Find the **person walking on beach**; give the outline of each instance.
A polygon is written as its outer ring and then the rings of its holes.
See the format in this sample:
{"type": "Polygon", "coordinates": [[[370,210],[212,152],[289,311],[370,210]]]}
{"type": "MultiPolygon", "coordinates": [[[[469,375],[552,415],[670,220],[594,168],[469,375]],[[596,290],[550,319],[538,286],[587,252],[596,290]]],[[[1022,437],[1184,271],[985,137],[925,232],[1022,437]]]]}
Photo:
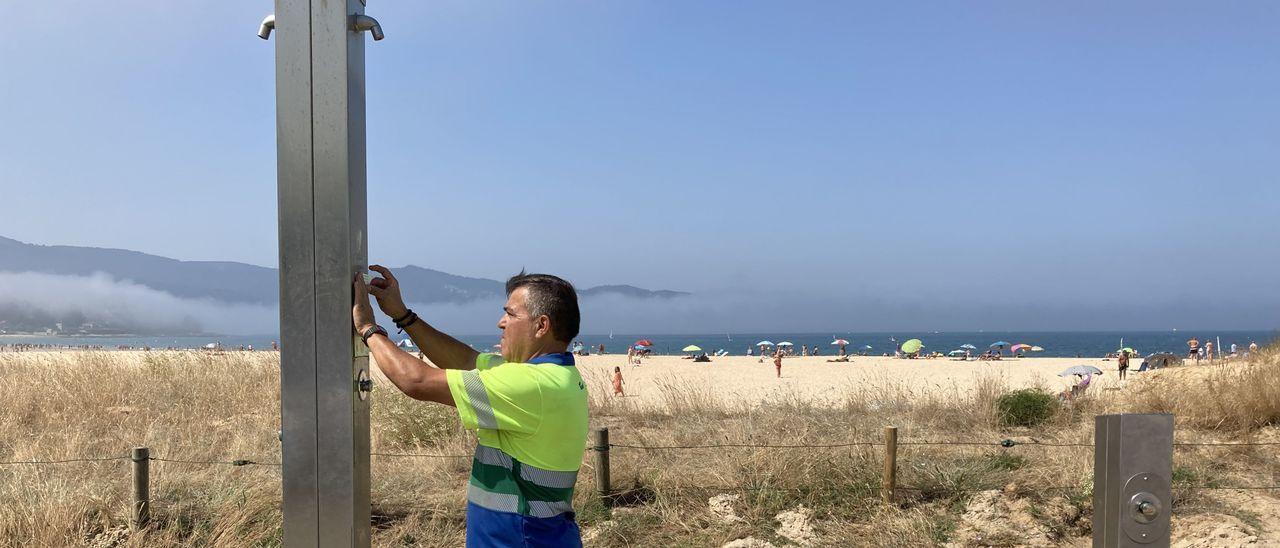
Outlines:
{"type": "Polygon", "coordinates": [[[405,306],[397,279],[384,266],[369,266],[383,276],[367,284],[359,273],[354,280],[353,326],[381,371],[397,388],[412,398],[455,407],[463,427],[476,432],[477,443],[466,493],[466,547],[473,548],[524,546],[581,547],[581,537],[572,502],[588,430],[587,390],[567,345],[579,334],[580,313],[576,291],[570,283],[553,275],[520,273],[506,281],[507,298],[497,325],[501,332],[501,354],[482,353],[436,329],[405,306]],[[376,324],[369,296],[376,297],[378,305],[422,349],[435,368],[415,358],[392,343],[385,329],[376,324]]]}
{"type": "Polygon", "coordinates": [[[783,353],[780,347],[774,354],[773,359],[776,371],[777,378],[780,378],[781,374],[782,363],[783,353]]]}
{"type": "Polygon", "coordinates": [[[615,366],[612,382],[613,386],[613,392],[615,396],[624,396],[623,385],[623,379],[620,367],[615,366]]]}
{"type": "Polygon", "coordinates": [[[1122,351],[1118,358],[1118,371],[1119,379],[1123,381],[1126,377],[1127,371],[1129,367],[1130,354],[1126,351],[1122,351]]]}

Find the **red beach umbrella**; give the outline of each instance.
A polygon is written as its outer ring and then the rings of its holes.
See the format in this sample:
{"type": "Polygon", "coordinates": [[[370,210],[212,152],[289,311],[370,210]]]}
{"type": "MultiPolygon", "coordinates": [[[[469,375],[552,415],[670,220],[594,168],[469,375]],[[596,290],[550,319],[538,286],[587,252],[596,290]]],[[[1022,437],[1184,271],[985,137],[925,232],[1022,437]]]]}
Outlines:
{"type": "Polygon", "coordinates": [[[636,346],[654,346],[652,341],[648,339],[640,339],[633,344],[636,346]]]}

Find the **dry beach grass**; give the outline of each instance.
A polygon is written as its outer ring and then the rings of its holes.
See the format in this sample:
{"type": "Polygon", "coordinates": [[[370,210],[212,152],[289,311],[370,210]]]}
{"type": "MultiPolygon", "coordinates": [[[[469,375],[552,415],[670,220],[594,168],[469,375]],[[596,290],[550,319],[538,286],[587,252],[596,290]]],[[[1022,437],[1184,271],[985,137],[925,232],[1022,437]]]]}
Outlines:
{"type": "MultiPolygon", "coordinates": [[[[783,375],[822,375],[799,386],[733,395],[677,373],[655,373],[642,386],[639,373],[626,372],[642,397],[612,398],[602,374],[625,359],[605,357],[583,362],[591,385],[592,423],[610,427],[613,443],[627,445],[785,444],[811,447],[764,449],[733,447],[651,450],[617,447],[611,451],[613,484],[624,492],[612,512],[593,497],[594,470],[583,467],[576,503],[588,546],[691,546],[812,544],[820,546],[901,545],[1081,545],[1088,536],[1092,459],[1089,447],[997,446],[999,440],[1090,444],[1094,414],[1118,412],[1175,412],[1178,442],[1280,441],[1280,357],[1269,350],[1253,362],[1178,368],[1133,376],[1126,385],[1105,384],[1089,397],[1062,408],[1045,424],[1028,428],[1001,427],[995,402],[1001,394],[1046,380],[979,373],[946,383],[920,383],[887,366],[850,384],[824,367],[789,361],[783,375]],[[990,442],[990,446],[904,445],[899,449],[899,483],[910,488],[891,506],[878,501],[882,450],[879,446],[815,447],[879,440],[884,425],[897,425],[901,440],[990,442]],[[808,384],[840,386],[814,398],[808,384]]],[[[278,357],[275,353],[117,352],[0,353],[0,461],[55,460],[80,457],[125,457],[130,446],[147,445],[156,457],[182,460],[279,462],[278,357]]],[[[279,467],[152,462],[153,525],[139,533],[128,532],[128,464],[126,460],[39,465],[0,465],[0,546],[273,546],[280,542],[279,467]]],[[[1205,489],[1212,486],[1280,484],[1280,457],[1274,446],[1178,448],[1175,455],[1175,539],[1189,546],[1209,538],[1280,543],[1278,492],[1205,489]]],[[[376,545],[458,546],[463,535],[463,489],[470,457],[374,457],[372,466],[376,545]]],[[[375,393],[372,421],[374,453],[469,455],[473,441],[449,410],[408,400],[384,382],[375,393]]]]}

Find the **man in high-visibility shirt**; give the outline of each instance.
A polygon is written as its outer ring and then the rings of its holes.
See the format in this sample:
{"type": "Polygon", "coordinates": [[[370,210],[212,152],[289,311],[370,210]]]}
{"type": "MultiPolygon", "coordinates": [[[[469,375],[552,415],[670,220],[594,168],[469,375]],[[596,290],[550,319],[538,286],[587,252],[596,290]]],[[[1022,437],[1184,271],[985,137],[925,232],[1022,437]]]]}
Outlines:
{"type": "Polygon", "coordinates": [[[396,277],[385,267],[374,265],[369,268],[383,275],[366,284],[361,275],[355,279],[354,325],[382,372],[402,391],[412,398],[455,406],[464,427],[475,430],[478,440],[467,490],[467,547],[504,547],[581,546],[571,501],[585,445],[588,425],[586,387],[566,346],[578,335],[580,318],[575,289],[567,281],[551,275],[520,273],[506,283],[507,300],[499,321],[502,355],[482,353],[432,327],[405,306],[396,277]],[[379,307],[402,328],[437,369],[398,348],[375,322],[368,295],[376,297],[379,307]]]}

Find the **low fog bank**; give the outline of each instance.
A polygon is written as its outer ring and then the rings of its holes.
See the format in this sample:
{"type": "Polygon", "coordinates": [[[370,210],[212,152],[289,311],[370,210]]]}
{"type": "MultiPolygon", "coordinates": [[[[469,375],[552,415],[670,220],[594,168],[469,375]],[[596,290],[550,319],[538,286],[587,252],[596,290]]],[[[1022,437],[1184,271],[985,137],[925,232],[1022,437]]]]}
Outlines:
{"type": "Polygon", "coordinates": [[[114,279],[109,275],[98,273],[91,276],[68,276],[26,272],[20,273],[0,272],[0,320],[6,320],[6,330],[13,331],[51,327],[54,322],[64,323],[63,332],[75,333],[84,323],[92,323],[94,330],[144,334],[156,333],[173,334],[203,332],[236,334],[275,333],[278,328],[278,312],[276,307],[244,304],[229,304],[206,299],[186,299],[133,282],[114,279]]]}
{"type": "MultiPolygon", "coordinates": [[[[1213,303],[1198,299],[1174,299],[1163,302],[1114,302],[1101,300],[1054,303],[1018,298],[969,299],[875,298],[844,295],[817,296],[782,292],[755,295],[741,291],[698,294],[661,300],[605,295],[582,299],[582,333],[708,333],[939,330],[951,331],[1154,330],[1204,328],[1229,329],[1273,329],[1280,325],[1280,307],[1274,303],[1213,303]]],[[[118,332],[179,334],[188,333],[262,334],[278,332],[278,309],[272,306],[230,304],[204,299],[187,299],[103,274],[76,276],[0,272],[0,328],[12,331],[41,329],[63,321],[64,331],[74,333],[83,322],[118,332]]],[[[461,304],[413,304],[412,295],[407,295],[412,307],[425,319],[446,332],[467,335],[495,333],[503,302],[496,298],[461,304]]],[[[380,324],[391,326],[389,318],[379,315],[380,324]]]]}
{"type": "MultiPolygon", "coordinates": [[[[1213,304],[1194,299],[1146,303],[1101,302],[1051,303],[962,300],[882,299],[843,296],[817,297],[804,295],[727,293],[694,295],[669,299],[636,299],[611,294],[581,300],[583,333],[600,334],[609,332],[671,334],[846,331],[863,332],[927,330],[956,331],[1063,331],[1160,330],[1202,328],[1239,330],[1272,329],[1280,325],[1280,307],[1264,303],[1213,304]]],[[[477,334],[495,332],[503,302],[497,299],[457,305],[412,305],[417,312],[441,329],[454,333],[477,334]]]]}

